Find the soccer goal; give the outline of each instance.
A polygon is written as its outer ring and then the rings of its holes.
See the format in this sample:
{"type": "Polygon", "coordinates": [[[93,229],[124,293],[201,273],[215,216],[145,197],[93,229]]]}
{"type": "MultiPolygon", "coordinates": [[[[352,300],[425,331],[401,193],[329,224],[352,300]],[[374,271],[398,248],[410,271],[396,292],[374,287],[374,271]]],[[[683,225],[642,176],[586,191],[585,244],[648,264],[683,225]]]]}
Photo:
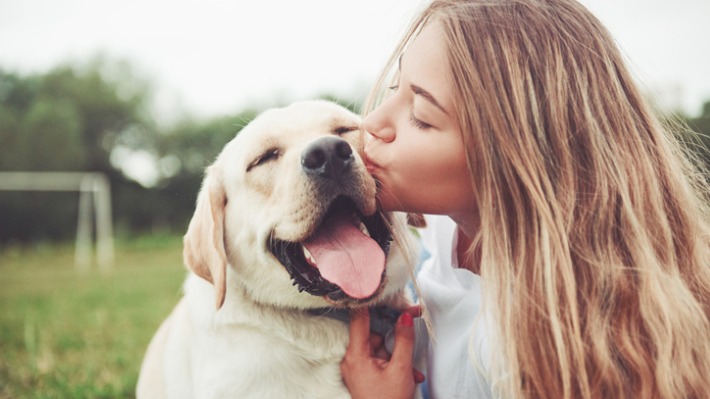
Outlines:
{"type": "Polygon", "coordinates": [[[75,248],[75,268],[80,271],[88,271],[92,262],[92,212],[95,223],[96,249],[96,258],[98,266],[101,271],[107,271],[113,267],[114,254],[110,188],[109,182],[105,175],[101,173],[69,172],[0,172],[0,191],[79,191],[77,230],[75,248]]]}

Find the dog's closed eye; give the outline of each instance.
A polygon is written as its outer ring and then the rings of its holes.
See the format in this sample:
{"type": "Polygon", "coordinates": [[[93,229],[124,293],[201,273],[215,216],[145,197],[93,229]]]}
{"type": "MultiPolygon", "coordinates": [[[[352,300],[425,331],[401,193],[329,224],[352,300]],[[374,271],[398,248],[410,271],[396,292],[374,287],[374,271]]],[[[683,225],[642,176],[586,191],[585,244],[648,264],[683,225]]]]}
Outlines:
{"type": "Polygon", "coordinates": [[[358,126],[349,125],[351,126],[337,126],[331,131],[335,134],[339,136],[353,131],[359,130],[358,126]]]}
{"type": "Polygon", "coordinates": [[[268,163],[266,162],[275,161],[281,154],[281,150],[278,148],[270,148],[257,157],[256,159],[249,164],[247,168],[247,172],[251,171],[254,168],[262,165],[268,163]]]}

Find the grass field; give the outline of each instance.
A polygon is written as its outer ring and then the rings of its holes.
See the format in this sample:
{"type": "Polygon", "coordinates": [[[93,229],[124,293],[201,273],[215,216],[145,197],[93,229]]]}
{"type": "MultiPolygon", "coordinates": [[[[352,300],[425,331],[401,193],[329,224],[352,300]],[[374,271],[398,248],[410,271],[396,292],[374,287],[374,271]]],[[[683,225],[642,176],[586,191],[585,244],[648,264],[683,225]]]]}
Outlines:
{"type": "Polygon", "coordinates": [[[0,250],[0,398],[133,398],[141,360],[153,333],[181,296],[181,284],[186,272],[181,262],[181,238],[161,236],[116,243],[115,267],[105,275],[93,268],[90,272],[78,273],[73,266],[73,246],[44,246],[33,248],[8,248],[0,250]]]}

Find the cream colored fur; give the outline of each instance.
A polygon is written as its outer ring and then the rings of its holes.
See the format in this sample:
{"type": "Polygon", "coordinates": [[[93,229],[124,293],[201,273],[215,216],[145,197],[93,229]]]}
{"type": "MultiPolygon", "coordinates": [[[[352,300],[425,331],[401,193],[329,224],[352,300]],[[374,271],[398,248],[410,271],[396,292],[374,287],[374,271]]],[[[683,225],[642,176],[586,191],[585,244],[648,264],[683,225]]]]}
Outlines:
{"type": "MultiPolygon", "coordinates": [[[[315,203],[312,184],[301,169],[301,153],[308,144],[325,135],[339,134],[353,147],[362,200],[361,211],[372,213],[375,209],[375,184],[360,158],[363,136],[358,116],[332,103],[315,101],[296,103],[285,108],[266,111],[246,127],[227,146],[207,171],[192,220],[185,236],[184,257],[190,273],[184,285],[184,297],[155,335],[145,356],[137,387],[137,398],[348,398],[349,394],[341,379],[339,366],[348,341],[348,326],[343,322],[306,313],[307,309],[331,306],[354,306],[347,302],[337,303],[297,290],[285,269],[266,248],[270,236],[298,241],[313,228],[314,215],[327,204],[315,203]],[[258,164],[256,160],[271,148],[279,148],[278,156],[258,164]]],[[[404,255],[412,244],[401,215],[391,215],[396,239],[391,248],[382,289],[368,305],[385,303],[400,308],[405,306],[404,286],[410,274],[404,255]]]]}

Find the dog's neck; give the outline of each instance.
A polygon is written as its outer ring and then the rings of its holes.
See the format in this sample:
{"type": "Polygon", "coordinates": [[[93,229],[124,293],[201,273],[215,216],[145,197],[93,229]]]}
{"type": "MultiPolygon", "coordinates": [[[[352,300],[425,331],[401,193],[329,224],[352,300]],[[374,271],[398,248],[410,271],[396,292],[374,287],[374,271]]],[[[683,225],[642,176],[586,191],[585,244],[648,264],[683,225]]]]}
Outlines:
{"type": "MultiPolygon", "coordinates": [[[[388,333],[392,331],[401,312],[387,306],[369,307],[370,321],[370,331],[386,337],[388,333]]],[[[347,324],[350,320],[350,309],[344,308],[317,308],[307,311],[311,314],[317,316],[322,316],[338,320],[347,324]]]]}

